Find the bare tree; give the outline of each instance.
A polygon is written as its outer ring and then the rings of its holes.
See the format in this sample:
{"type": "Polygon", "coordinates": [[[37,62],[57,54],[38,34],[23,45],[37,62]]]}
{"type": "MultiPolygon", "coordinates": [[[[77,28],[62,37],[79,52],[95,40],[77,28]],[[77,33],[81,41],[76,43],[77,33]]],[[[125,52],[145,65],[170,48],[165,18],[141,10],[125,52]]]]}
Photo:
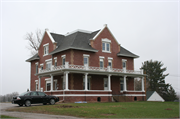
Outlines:
{"type": "Polygon", "coordinates": [[[27,39],[28,43],[27,50],[28,48],[31,52],[31,55],[35,55],[37,53],[39,45],[40,45],[42,36],[42,30],[38,29],[37,29],[35,33],[33,33],[31,32],[26,34],[25,39],[26,41],[27,39]]]}
{"type": "Polygon", "coordinates": [[[20,94],[17,92],[12,92],[14,93],[3,95],[5,96],[0,95],[0,102],[11,102],[11,101],[13,97],[14,96],[18,96],[20,94]]]}

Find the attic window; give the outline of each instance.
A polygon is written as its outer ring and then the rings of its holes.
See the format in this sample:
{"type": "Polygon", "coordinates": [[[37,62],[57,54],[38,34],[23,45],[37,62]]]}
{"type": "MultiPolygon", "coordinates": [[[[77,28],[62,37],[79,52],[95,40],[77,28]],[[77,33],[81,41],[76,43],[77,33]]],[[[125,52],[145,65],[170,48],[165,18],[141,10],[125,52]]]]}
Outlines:
{"type": "Polygon", "coordinates": [[[45,56],[49,54],[49,43],[43,45],[44,49],[44,55],[42,56],[45,56]]]}
{"type": "Polygon", "coordinates": [[[104,39],[102,39],[102,52],[112,53],[110,51],[110,46],[111,40],[110,40],[106,38],[104,39]]]}

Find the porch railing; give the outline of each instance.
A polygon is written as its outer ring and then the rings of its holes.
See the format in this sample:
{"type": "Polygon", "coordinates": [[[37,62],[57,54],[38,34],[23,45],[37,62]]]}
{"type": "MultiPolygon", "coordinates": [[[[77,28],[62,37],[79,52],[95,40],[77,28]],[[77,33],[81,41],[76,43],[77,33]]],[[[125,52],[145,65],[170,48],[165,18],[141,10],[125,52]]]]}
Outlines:
{"type": "Polygon", "coordinates": [[[112,72],[126,73],[137,74],[143,74],[143,70],[136,71],[134,70],[128,70],[124,69],[112,68],[109,66],[107,68],[103,67],[96,67],[84,65],[85,66],[81,65],[77,65],[69,64],[69,62],[65,62],[65,65],[56,66],[52,65],[51,68],[47,69],[43,69],[39,68],[39,73],[43,73],[47,72],[60,70],[65,69],[85,70],[95,71],[99,71],[112,72]]]}

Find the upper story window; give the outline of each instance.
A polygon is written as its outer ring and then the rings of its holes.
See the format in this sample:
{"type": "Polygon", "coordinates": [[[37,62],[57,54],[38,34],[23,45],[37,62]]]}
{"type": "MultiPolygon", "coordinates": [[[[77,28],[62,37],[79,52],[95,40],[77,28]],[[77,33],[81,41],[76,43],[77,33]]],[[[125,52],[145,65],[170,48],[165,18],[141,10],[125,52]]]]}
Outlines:
{"type": "Polygon", "coordinates": [[[109,65],[111,69],[112,67],[112,62],[113,58],[109,57],[108,58],[108,67],[109,65]]]}
{"type": "Polygon", "coordinates": [[[104,52],[111,53],[110,48],[111,40],[110,40],[106,38],[104,39],[102,39],[102,52],[104,52]]]}
{"type": "Polygon", "coordinates": [[[44,49],[44,55],[42,56],[45,56],[49,54],[49,43],[43,45],[44,49]]]}
{"type": "Polygon", "coordinates": [[[122,68],[125,69],[126,69],[126,64],[127,60],[126,59],[122,59],[122,68]]]}
{"type": "Polygon", "coordinates": [[[83,54],[84,60],[83,59],[84,63],[83,61],[84,65],[90,66],[89,65],[89,55],[85,54],[83,54]]]}
{"type": "Polygon", "coordinates": [[[38,62],[35,63],[36,67],[36,75],[38,72],[38,62]]]}
{"type": "Polygon", "coordinates": [[[44,63],[40,64],[41,68],[42,71],[43,69],[43,64],[44,63]]]}
{"type": "Polygon", "coordinates": [[[62,65],[65,65],[65,60],[66,62],[65,58],[66,60],[66,55],[62,55],[61,58],[62,56],[62,65]]]}
{"type": "Polygon", "coordinates": [[[47,61],[46,59],[46,69],[51,69],[52,61],[52,59],[48,59],[47,61]]]}
{"type": "Polygon", "coordinates": [[[54,57],[54,66],[57,66],[57,57],[54,57]]]}
{"type": "Polygon", "coordinates": [[[104,67],[104,57],[103,56],[99,56],[100,62],[100,69],[103,69],[104,67]]]}

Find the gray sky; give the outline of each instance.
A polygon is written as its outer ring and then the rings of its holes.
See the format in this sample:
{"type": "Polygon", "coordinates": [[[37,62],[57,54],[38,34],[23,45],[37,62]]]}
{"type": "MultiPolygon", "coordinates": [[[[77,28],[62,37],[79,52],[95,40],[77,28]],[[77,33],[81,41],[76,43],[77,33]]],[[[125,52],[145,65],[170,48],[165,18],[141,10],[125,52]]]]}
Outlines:
{"type": "Polygon", "coordinates": [[[30,57],[30,52],[26,47],[29,43],[24,39],[27,32],[33,32],[39,29],[43,30],[47,28],[52,32],[63,34],[77,29],[81,29],[91,31],[102,29],[104,24],[107,24],[112,33],[121,45],[132,52],[140,56],[140,58],[134,60],[135,69],[139,69],[144,61],[152,59],[155,60],[162,61],[167,69],[165,73],[169,73],[169,75],[166,79],[166,83],[170,83],[176,91],[180,92],[180,87],[178,90],[178,80],[180,79],[179,66],[180,68],[179,60],[180,56],[178,51],[179,39],[179,16],[178,0],[159,0],[161,1],[154,0],[150,2],[145,0],[131,1],[117,1],[109,2],[111,1],[85,2],[80,1],[72,2],[49,2],[38,0],[38,2],[18,1],[14,2],[5,0],[1,0],[1,5],[1,40],[0,45],[1,49],[0,62],[1,60],[0,69],[0,88],[1,86],[0,94],[4,94],[11,93],[15,91],[21,93],[27,90],[30,86],[30,63],[24,61],[30,57]]]}

